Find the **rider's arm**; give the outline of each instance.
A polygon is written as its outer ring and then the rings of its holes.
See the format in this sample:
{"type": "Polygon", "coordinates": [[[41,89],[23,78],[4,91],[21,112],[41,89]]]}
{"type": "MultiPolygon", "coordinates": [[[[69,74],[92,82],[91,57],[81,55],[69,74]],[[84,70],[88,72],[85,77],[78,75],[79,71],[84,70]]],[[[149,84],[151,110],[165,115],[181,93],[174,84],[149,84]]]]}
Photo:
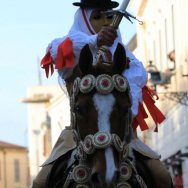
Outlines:
{"type": "MultiPolygon", "coordinates": [[[[48,46],[47,51],[49,50],[51,56],[54,64],[56,64],[56,59],[59,52],[58,51],[58,47],[68,38],[70,39],[72,43],[71,46],[74,57],[74,64],[75,66],[78,62],[80,53],[82,48],[87,44],[90,46],[90,50],[93,52],[97,51],[96,50],[97,35],[93,35],[89,36],[82,32],[77,32],[74,34],[70,34],[62,38],[58,38],[53,40],[48,46]]],[[[63,79],[68,78],[71,74],[74,66],[70,68],[64,67],[62,69],[58,69],[58,73],[60,74],[63,79]]],[[[60,52],[63,53],[63,52],[64,51],[60,52]]]]}
{"type": "Polygon", "coordinates": [[[146,85],[148,77],[147,73],[141,61],[139,61],[126,47],[126,54],[130,61],[129,68],[130,69],[126,69],[123,73],[123,75],[127,78],[130,85],[132,98],[134,99],[133,102],[132,109],[132,113],[133,111],[134,116],[136,116],[138,112],[138,106],[140,101],[142,104],[142,88],[146,85]]]}
{"type": "Polygon", "coordinates": [[[82,32],[77,32],[77,33],[65,36],[66,37],[54,39],[49,45],[51,48],[50,53],[55,63],[55,61],[57,56],[58,46],[68,37],[70,38],[72,42],[73,52],[75,56],[76,59],[75,64],[77,64],[77,60],[79,56],[81,49],[87,44],[89,45],[91,50],[96,47],[97,35],[93,35],[89,36],[82,32]]]}

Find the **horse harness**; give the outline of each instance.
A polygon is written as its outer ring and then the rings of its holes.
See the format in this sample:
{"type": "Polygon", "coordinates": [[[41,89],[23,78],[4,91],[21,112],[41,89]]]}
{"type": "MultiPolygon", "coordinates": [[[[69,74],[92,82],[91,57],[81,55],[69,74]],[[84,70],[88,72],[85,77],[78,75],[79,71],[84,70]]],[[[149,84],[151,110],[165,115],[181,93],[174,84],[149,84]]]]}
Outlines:
{"type": "MultiPolygon", "coordinates": [[[[106,95],[110,93],[115,89],[120,92],[125,92],[127,89],[130,90],[129,85],[127,79],[120,75],[116,74],[112,76],[106,74],[102,74],[96,77],[96,79],[93,75],[89,74],[82,78],[78,77],[74,80],[71,94],[70,98],[71,112],[71,124],[73,131],[74,135],[74,139],[77,144],[76,152],[73,157],[74,159],[79,161],[78,165],[71,164],[70,170],[67,177],[63,188],[68,188],[71,182],[73,181],[77,183],[76,188],[89,188],[87,184],[91,176],[91,169],[87,165],[86,161],[88,156],[94,153],[96,149],[105,149],[112,145],[116,149],[119,154],[120,158],[120,163],[119,168],[120,176],[117,182],[116,188],[132,188],[128,181],[131,177],[134,172],[137,181],[141,188],[147,188],[147,187],[141,176],[138,173],[132,161],[128,158],[129,150],[129,144],[125,140],[121,140],[117,134],[112,134],[108,132],[103,132],[99,131],[93,135],[91,134],[87,135],[82,141],[76,129],[76,119],[75,114],[73,111],[73,107],[75,102],[75,98],[79,92],[86,94],[90,92],[95,88],[99,94],[106,95]]],[[[129,124],[125,126],[129,127],[129,124]]]]}

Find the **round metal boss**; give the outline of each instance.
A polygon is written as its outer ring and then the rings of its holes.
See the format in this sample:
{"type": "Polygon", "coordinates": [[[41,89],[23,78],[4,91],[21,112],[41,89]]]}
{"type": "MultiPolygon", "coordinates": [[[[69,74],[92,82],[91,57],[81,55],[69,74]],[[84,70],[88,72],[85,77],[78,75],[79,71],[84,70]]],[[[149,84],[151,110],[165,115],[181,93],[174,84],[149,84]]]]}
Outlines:
{"type": "Polygon", "coordinates": [[[125,181],[129,180],[132,174],[132,170],[131,166],[127,163],[122,163],[120,167],[120,179],[124,181],[125,181]]]}
{"type": "Polygon", "coordinates": [[[81,81],[80,84],[80,91],[83,93],[89,93],[95,86],[95,77],[93,75],[87,74],[89,75],[84,76],[81,81]]]}
{"type": "Polygon", "coordinates": [[[74,80],[73,87],[73,92],[76,97],[79,91],[80,83],[81,79],[78,77],[74,80]]]}
{"type": "Polygon", "coordinates": [[[93,144],[95,147],[101,149],[99,148],[104,148],[108,147],[111,143],[111,137],[109,133],[105,132],[98,132],[94,135],[93,140],[93,144]]]}
{"type": "Polygon", "coordinates": [[[93,135],[89,135],[85,137],[83,145],[84,147],[84,151],[87,153],[85,154],[90,154],[94,153],[95,149],[94,145],[93,144],[93,135]]]}
{"type": "Polygon", "coordinates": [[[118,152],[121,152],[123,149],[123,144],[120,138],[117,134],[113,134],[112,137],[112,138],[114,145],[118,152]]]}
{"type": "Polygon", "coordinates": [[[114,84],[112,79],[111,76],[104,74],[100,75],[96,78],[96,88],[99,93],[105,95],[105,94],[109,94],[114,88],[114,84]]]}
{"type": "Polygon", "coordinates": [[[131,188],[130,184],[126,182],[122,182],[117,184],[117,188],[131,188]]]}
{"type": "Polygon", "coordinates": [[[88,181],[90,177],[91,172],[89,168],[85,165],[79,165],[77,166],[73,169],[72,176],[75,182],[82,184],[88,182],[88,181]]]}
{"type": "Polygon", "coordinates": [[[121,92],[125,92],[126,91],[128,86],[127,87],[127,82],[125,78],[122,76],[117,74],[112,77],[112,78],[114,82],[114,85],[117,90],[121,92]]]}

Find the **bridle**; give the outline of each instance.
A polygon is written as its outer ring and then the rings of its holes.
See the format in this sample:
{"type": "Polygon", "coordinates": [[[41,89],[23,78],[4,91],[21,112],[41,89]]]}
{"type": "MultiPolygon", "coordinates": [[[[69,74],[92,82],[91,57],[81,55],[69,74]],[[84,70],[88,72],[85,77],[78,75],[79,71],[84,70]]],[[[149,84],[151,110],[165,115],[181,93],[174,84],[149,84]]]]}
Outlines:
{"type": "MultiPolygon", "coordinates": [[[[82,141],[76,129],[76,119],[75,114],[72,109],[75,102],[75,99],[79,92],[86,94],[91,92],[95,88],[99,94],[104,95],[110,94],[114,89],[120,92],[127,92],[128,89],[130,94],[130,88],[128,82],[126,78],[118,74],[111,76],[106,74],[102,74],[96,77],[96,79],[93,75],[89,74],[82,78],[78,77],[74,80],[71,94],[70,98],[71,110],[71,123],[73,130],[74,135],[74,139],[77,144],[77,151],[75,156],[79,162],[78,165],[72,167],[66,180],[64,186],[64,188],[68,187],[71,181],[77,182],[76,188],[89,188],[87,184],[89,182],[91,175],[91,169],[87,165],[86,161],[88,156],[92,154],[98,149],[105,149],[111,146],[119,153],[119,159],[120,163],[119,168],[120,175],[116,185],[117,188],[131,188],[131,186],[128,182],[132,175],[134,173],[137,180],[142,188],[146,188],[147,187],[140,176],[139,176],[135,167],[128,157],[129,151],[129,145],[126,141],[126,139],[121,140],[117,134],[112,134],[108,132],[103,132],[99,131],[93,135],[91,134],[87,135],[82,141]]],[[[130,125],[128,121],[126,126],[130,125]]]]}

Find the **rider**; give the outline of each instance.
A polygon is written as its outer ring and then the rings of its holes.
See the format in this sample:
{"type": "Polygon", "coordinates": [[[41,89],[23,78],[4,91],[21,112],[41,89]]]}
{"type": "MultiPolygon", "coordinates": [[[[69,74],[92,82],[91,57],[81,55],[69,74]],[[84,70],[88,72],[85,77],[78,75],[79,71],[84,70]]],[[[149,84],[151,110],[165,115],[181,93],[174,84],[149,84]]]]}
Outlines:
{"type": "MultiPolygon", "coordinates": [[[[81,0],[81,2],[73,3],[73,5],[81,7],[76,12],[74,18],[74,22],[68,34],[64,37],[53,40],[49,45],[46,54],[41,62],[41,66],[45,69],[48,78],[49,68],[53,74],[53,67],[57,68],[59,74],[63,79],[67,79],[72,74],[73,66],[77,64],[80,52],[83,47],[88,43],[94,58],[96,55],[97,49],[101,46],[105,45],[109,47],[109,51],[106,52],[108,58],[112,58],[118,43],[123,45],[119,29],[112,28],[110,25],[114,16],[104,10],[110,10],[118,6],[117,2],[109,0],[81,0]]],[[[135,58],[135,57],[125,46],[126,54],[130,62],[129,64],[129,68],[125,70],[123,74],[129,82],[131,90],[131,94],[133,99],[132,112],[134,116],[133,126],[134,130],[139,124],[142,130],[148,129],[144,120],[145,116],[145,111],[143,107],[143,99],[149,97],[152,93],[145,85],[147,81],[147,74],[141,62],[135,58]]],[[[72,131],[65,129],[61,134],[48,159],[43,165],[42,169],[33,183],[33,188],[41,188],[45,187],[45,183],[54,161],[64,154],[73,149],[76,145],[72,136],[72,131]]],[[[150,168],[157,173],[156,175],[161,182],[167,177],[169,176],[167,171],[159,160],[159,155],[154,152],[144,144],[135,136],[131,144],[132,147],[143,155],[148,157],[149,164],[151,162],[150,168]]],[[[157,123],[161,123],[164,117],[154,105],[153,102],[148,105],[159,115],[159,119],[154,121],[157,123]]]]}

